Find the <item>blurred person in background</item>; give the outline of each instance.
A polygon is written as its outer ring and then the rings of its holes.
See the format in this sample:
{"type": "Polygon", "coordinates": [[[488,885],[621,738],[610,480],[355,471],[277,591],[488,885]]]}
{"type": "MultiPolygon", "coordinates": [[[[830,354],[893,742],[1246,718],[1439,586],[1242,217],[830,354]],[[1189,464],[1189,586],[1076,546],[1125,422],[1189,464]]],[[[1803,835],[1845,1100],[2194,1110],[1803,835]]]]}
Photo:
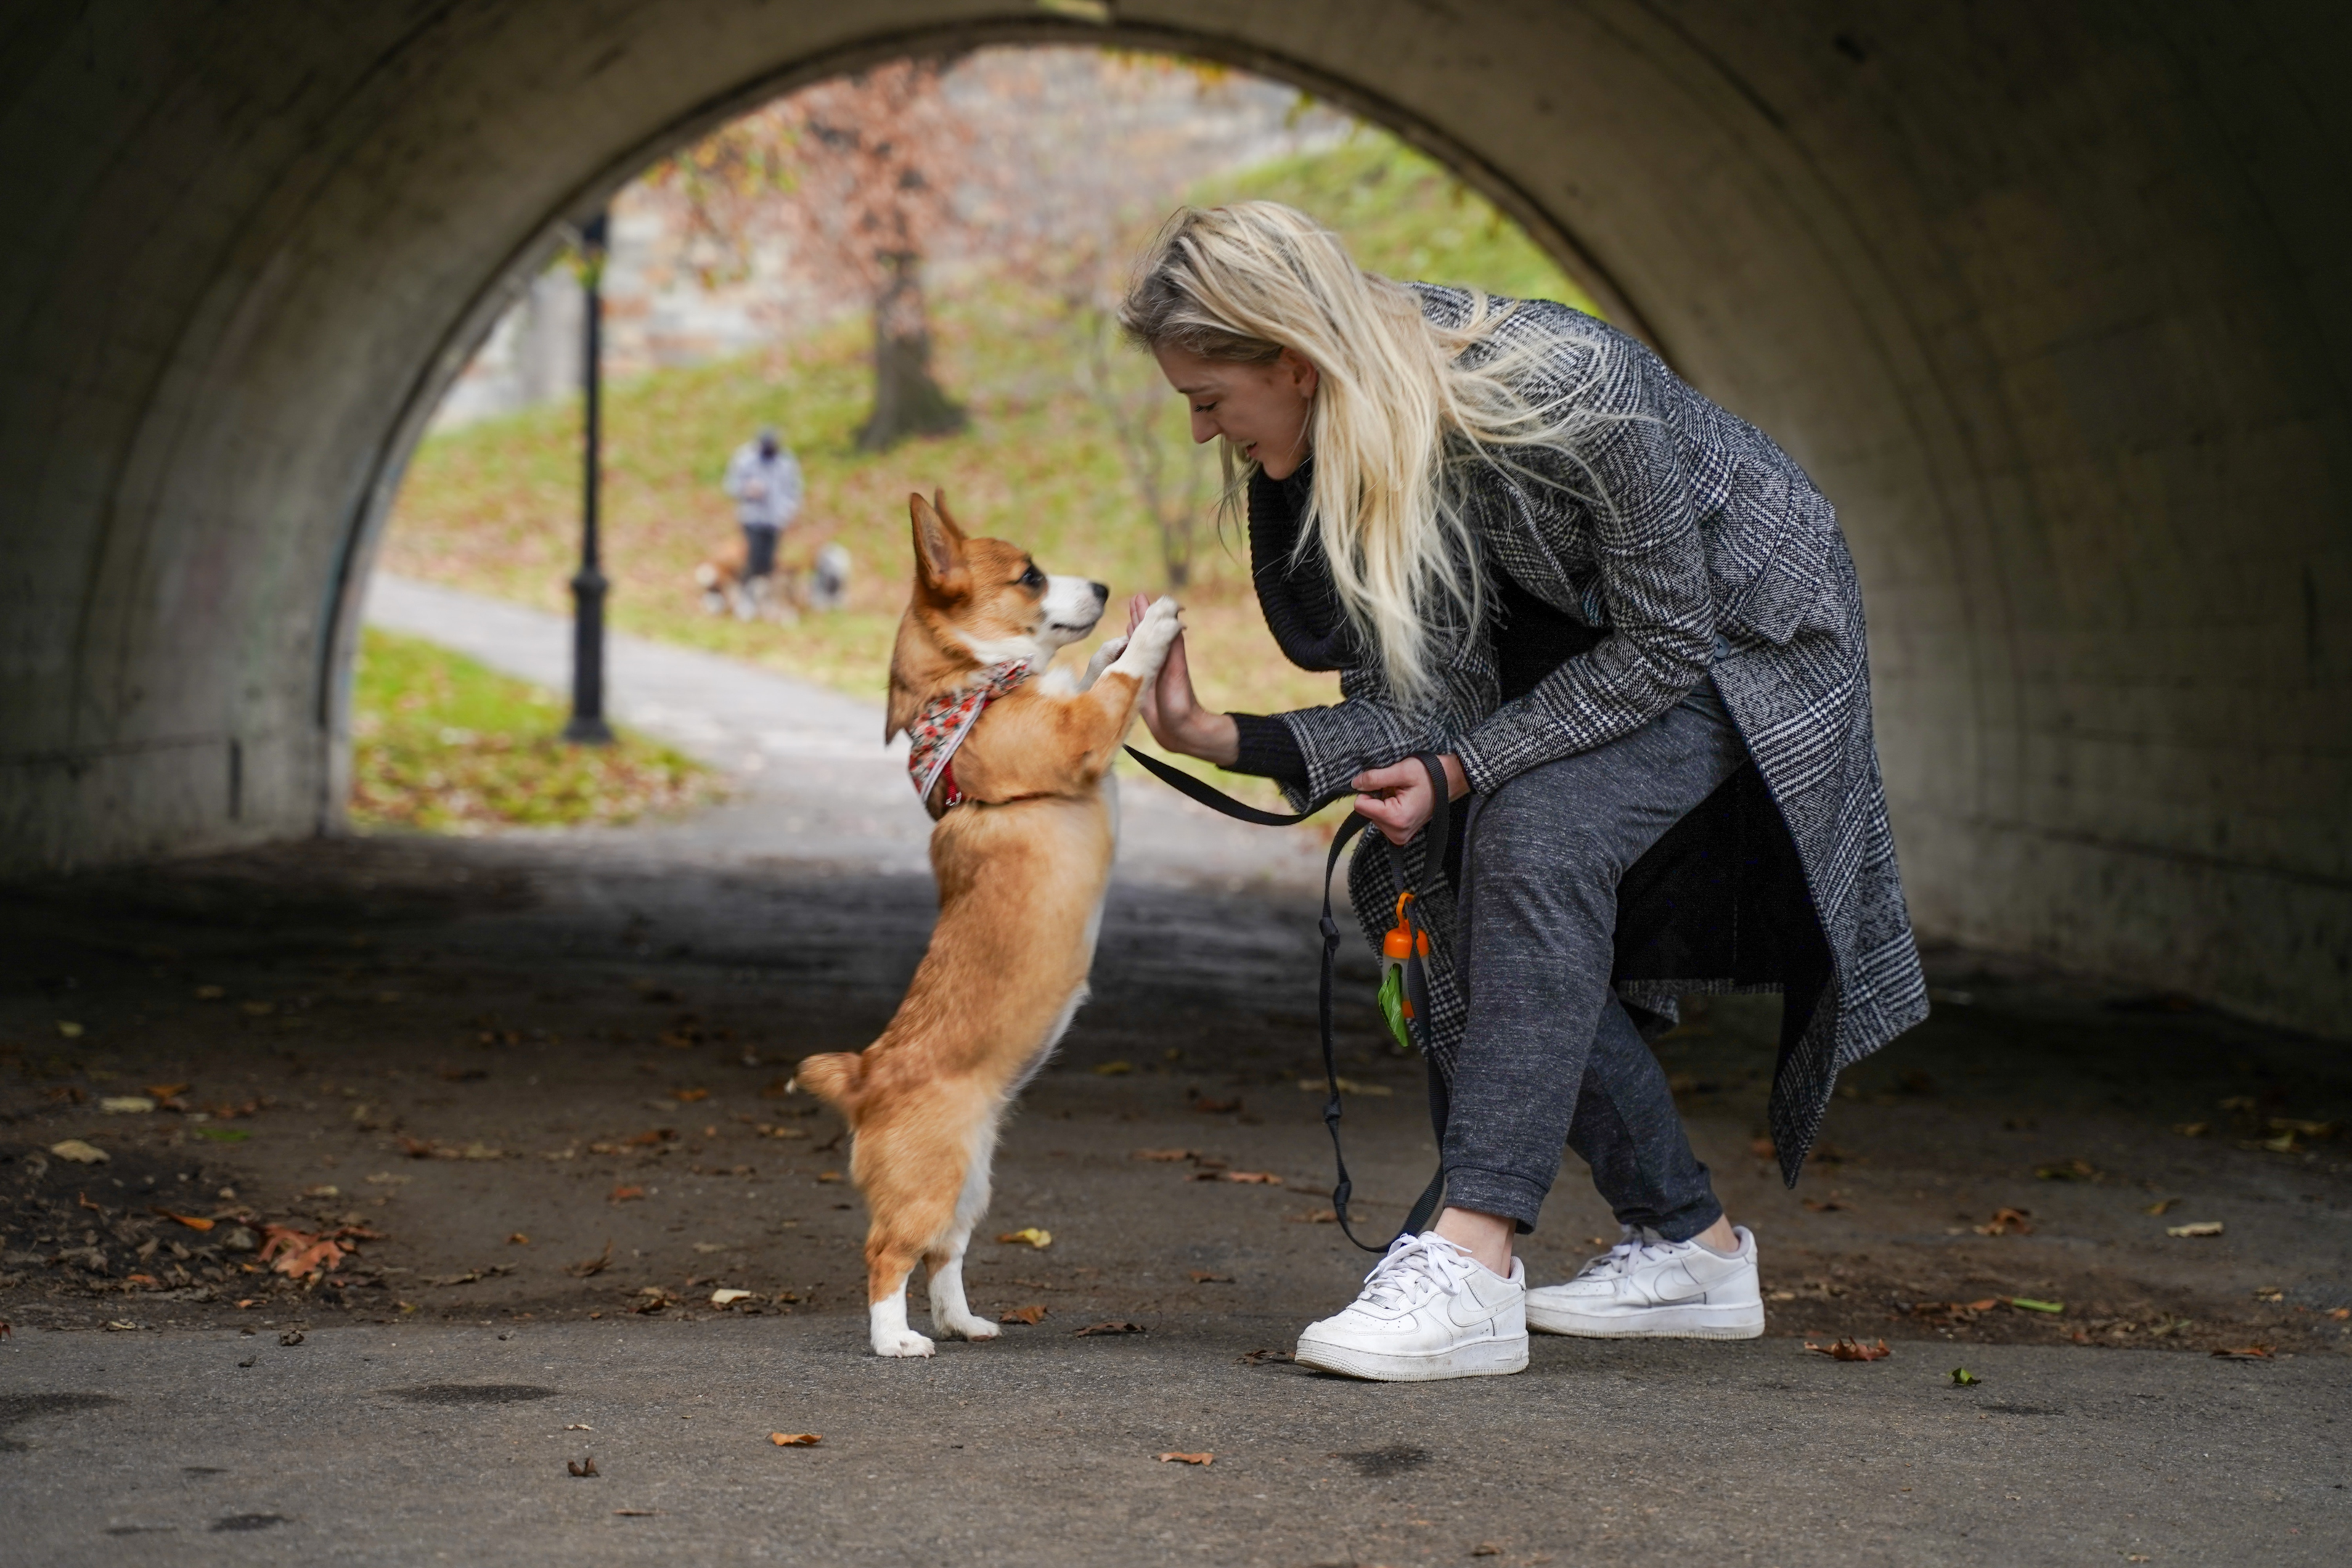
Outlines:
{"type": "Polygon", "coordinates": [[[774,572],[778,545],[783,531],[799,515],[803,497],[803,475],[794,455],[782,446],[777,429],[768,426],[735,451],[729,463],[723,483],[724,491],[737,502],[739,521],[747,543],[741,586],[755,606],[765,600],[774,572]]]}

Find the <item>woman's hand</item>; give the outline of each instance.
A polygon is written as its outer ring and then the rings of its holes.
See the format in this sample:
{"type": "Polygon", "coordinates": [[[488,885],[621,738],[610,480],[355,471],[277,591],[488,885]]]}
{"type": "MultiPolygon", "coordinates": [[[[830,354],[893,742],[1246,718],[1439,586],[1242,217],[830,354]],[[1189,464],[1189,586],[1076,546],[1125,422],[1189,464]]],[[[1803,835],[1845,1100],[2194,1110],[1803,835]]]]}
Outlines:
{"type": "MultiPolygon", "coordinates": [[[[1432,816],[1435,803],[1428,773],[1417,758],[1407,758],[1400,763],[1358,774],[1349,784],[1359,793],[1354,808],[1374,824],[1390,842],[1401,846],[1408,844],[1432,816]]],[[[1466,777],[1457,756],[1446,753],[1439,758],[1449,789],[1448,800],[1458,800],[1470,792],[1466,777]]]]}
{"type": "MultiPolygon", "coordinates": [[[[1138,710],[1155,740],[1167,750],[1224,765],[1238,760],[1239,731],[1231,717],[1204,709],[1198,700],[1190,678],[1185,639],[1181,632],[1173,642],[1156,680],[1143,688],[1138,710]]],[[[1152,601],[1139,593],[1131,598],[1129,608],[1129,631],[1131,636],[1152,601]]]]}

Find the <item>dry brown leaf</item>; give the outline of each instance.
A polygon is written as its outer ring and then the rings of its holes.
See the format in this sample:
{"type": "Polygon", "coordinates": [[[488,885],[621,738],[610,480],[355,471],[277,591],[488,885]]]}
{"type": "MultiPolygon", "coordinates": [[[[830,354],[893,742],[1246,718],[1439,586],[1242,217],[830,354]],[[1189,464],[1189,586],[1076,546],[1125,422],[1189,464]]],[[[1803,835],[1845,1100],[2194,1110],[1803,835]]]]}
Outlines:
{"type": "Polygon", "coordinates": [[[89,1164],[108,1163],[110,1157],[103,1151],[82,1140],[68,1139],[50,1146],[48,1152],[53,1156],[73,1163],[89,1164]]]}
{"type": "Polygon", "coordinates": [[[596,1478],[599,1474],[592,1455],[580,1462],[567,1461],[567,1469],[573,1478],[596,1478]]]}
{"type": "Polygon", "coordinates": [[[2033,1227],[2030,1221],[2030,1211],[2010,1207],[2004,1207],[1998,1210],[1987,1224],[1973,1227],[1976,1234],[1991,1237],[2009,1235],[2026,1235],[2033,1233],[2033,1227]]]}
{"type": "Polygon", "coordinates": [[[1841,1337],[1828,1345],[1819,1344],[1809,1339],[1803,1346],[1807,1351],[1824,1354],[1842,1362],[1872,1362],[1888,1357],[1892,1352],[1883,1338],[1869,1346],[1851,1337],[1841,1337]]]}
{"type": "Polygon", "coordinates": [[[1242,1109],[1243,1102],[1239,1098],[1226,1099],[1216,1099],[1196,1096],[1190,1101],[1190,1109],[1206,1114],[1222,1114],[1236,1112],[1242,1109]]]}
{"type": "Polygon", "coordinates": [[[1207,1467],[1213,1463],[1214,1455],[1209,1452],[1191,1453],[1170,1451],[1158,1454],[1156,1458],[1161,1462],[1175,1462],[1195,1467],[1207,1467]]]}
{"type": "Polygon", "coordinates": [[[1231,1171],[1224,1173],[1223,1179],[1228,1182],[1247,1184],[1283,1185],[1283,1178],[1276,1173],[1262,1172],[1231,1171]]]}
{"type": "Polygon", "coordinates": [[[1244,1364],[1255,1365],[1269,1363],[1289,1363],[1295,1361],[1293,1352],[1275,1348],[1261,1348],[1245,1353],[1238,1359],[1244,1364]]]}
{"type": "Polygon", "coordinates": [[[1042,1304],[1033,1304],[1009,1310],[1003,1313],[999,1320],[1000,1323],[1035,1325],[1048,1314],[1048,1308],[1042,1304]]]}
{"type": "Polygon", "coordinates": [[[1113,1320],[1090,1324],[1074,1331],[1074,1337],[1083,1337],[1135,1334],[1148,1332],[1145,1326],[1132,1321],[1113,1320]]]}
{"type": "Polygon", "coordinates": [[[2168,1237],[2179,1238],[2205,1238],[2217,1237],[2225,1234],[2223,1222],[2216,1221],[2190,1223],[2165,1228],[2168,1237]]]}
{"type": "Polygon", "coordinates": [[[1833,1199],[1826,1200],[1802,1199],[1802,1207],[1812,1212],[1840,1212],[1847,1210],[1850,1205],[1833,1199]]]}
{"type": "Polygon", "coordinates": [[[622,1202],[643,1199],[646,1195],[645,1188],[637,1185],[622,1184],[615,1186],[608,1195],[608,1202],[617,1204],[622,1202]]]}
{"type": "Polygon", "coordinates": [[[601,1272],[608,1267],[612,1261],[614,1242],[608,1238],[600,1255],[566,1267],[563,1271],[577,1278],[588,1278],[601,1272]]]}
{"type": "Polygon", "coordinates": [[[1196,1283],[1234,1283],[1234,1276],[1197,1269],[1187,1271],[1191,1280],[1196,1283]]]}
{"type": "Polygon", "coordinates": [[[214,1228],[217,1221],[212,1218],[186,1215],[158,1206],[151,1211],[187,1227],[202,1232],[208,1231],[214,1228]]]}
{"type": "Polygon", "coordinates": [[[710,1091],[705,1088],[682,1088],[671,1091],[671,1096],[682,1103],[697,1103],[709,1098],[710,1091]]]}
{"type": "Polygon", "coordinates": [[[815,1447],[823,1442],[822,1435],[814,1433],[789,1434],[778,1431],[770,1433],[769,1439],[772,1445],[778,1447],[815,1447]]]}
{"type": "Polygon", "coordinates": [[[2274,1347],[2264,1344],[2252,1344],[2246,1346],[2217,1349],[2210,1352],[2213,1357],[2238,1360],[2269,1360],[2274,1358],[2274,1347]]]}
{"type": "Polygon", "coordinates": [[[1157,1163],[1175,1163],[1195,1158],[1197,1152],[1181,1148],[1139,1149],[1132,1152],[1130,1157],[1135,1160],[1157,1163]]]}
{"type": "Polygon", "coordinates": [[[1336,1223],[1338,1218],[1337,1211],[1331,1208],[1315,1209],[1284,1216],[1288,1220],[1298,1223],[1316,1224],[1336,1223]]]}
{"type": "Polygon", "coordinates": [[[999,1234],[995,1239],[1001,1244],[1022,1244],[1042,1251],[1052,1245],[1053,1237],[1049,1231],[1031,1226],[1015,1231],[999,1234]]]}

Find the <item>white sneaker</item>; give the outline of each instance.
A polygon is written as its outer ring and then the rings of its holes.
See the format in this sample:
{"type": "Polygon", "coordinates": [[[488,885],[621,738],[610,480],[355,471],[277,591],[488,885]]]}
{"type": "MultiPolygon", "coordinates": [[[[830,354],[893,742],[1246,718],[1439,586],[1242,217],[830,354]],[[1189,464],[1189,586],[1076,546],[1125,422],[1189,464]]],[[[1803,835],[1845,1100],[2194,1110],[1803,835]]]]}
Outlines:
{"type": "Polygon", "coordinates": [[[1528,1291],[1525,1305],[1527,1325],[1538,1332],[1595,1337],[1670,1337],[1739,1339],[1761,1337],[1765,1322],[1754,1237],[1745,1227],[1735,1227],[1740,1251],[1727,1258],[1694,1241],[1666,1242],[1626,1226],[1622,1242],[1591,1261],[1572,1281],[1528,1291]]]}
{"type": "Polygon", "coordinates": [[[1500,1278],[1454,1244],[1432,1233],[1398,1237],[1369,1275],[1360,1298],[1339,1314],[1309,1325],[1299,1336],[1296,1363],[1348,1376],[1381,1381],[1419,1381],[1517,1373],[1526,1368],[1528,1352],[1524,1264],[1515,1258],[1510,1279],[1500,1278]]]}

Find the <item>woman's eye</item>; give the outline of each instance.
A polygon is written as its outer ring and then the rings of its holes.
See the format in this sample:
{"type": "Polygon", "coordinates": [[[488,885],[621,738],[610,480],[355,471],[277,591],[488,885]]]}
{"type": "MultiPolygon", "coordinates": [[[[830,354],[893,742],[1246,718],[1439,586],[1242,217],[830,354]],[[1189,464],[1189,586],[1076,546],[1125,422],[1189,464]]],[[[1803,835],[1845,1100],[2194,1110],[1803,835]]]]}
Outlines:
{"type": "Polygon", "coordinates": [[[1212,403],[1206,404],[1193,404],[1192,412],[1199,414],[1206,414],[1212,412],[1215,405],[1212,403]]]}

